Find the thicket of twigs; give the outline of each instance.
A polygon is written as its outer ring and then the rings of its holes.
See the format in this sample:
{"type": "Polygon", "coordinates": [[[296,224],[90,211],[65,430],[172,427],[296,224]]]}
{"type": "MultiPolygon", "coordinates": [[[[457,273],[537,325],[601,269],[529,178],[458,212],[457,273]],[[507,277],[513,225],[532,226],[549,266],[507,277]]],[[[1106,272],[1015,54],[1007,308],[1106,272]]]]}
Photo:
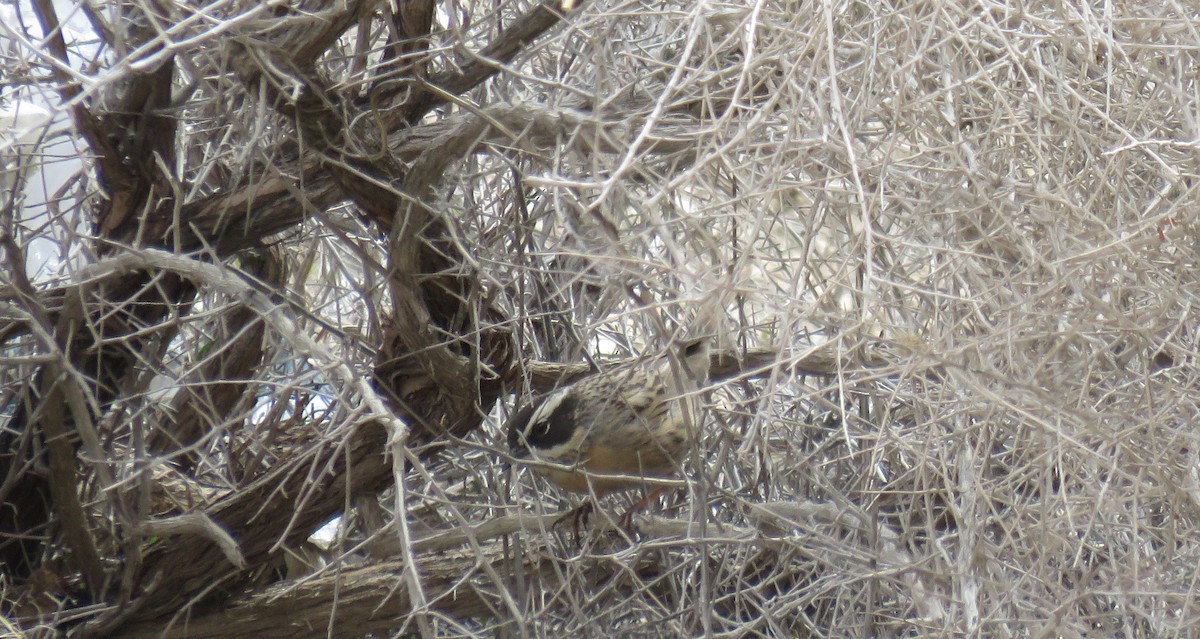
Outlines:
{"type": "Polygon", "coordinates": [[[1200,12],[1187,3],[559,2],[57,3],[37,1],[3,7],[0,101],[22,128],[4,137],[0,226],[0,622],[16,636],[236,637],[371,636],[1190,636],[1198,631],[1200,476],[1195,362],[1200,172],[1200,12]],[[500,424],[530,397],[618,359],[659,354],[674,337],[713,332],[712,382],[704,391],[703,437],[675,489],[623,531],[608,520],[640,495],[610,497],[580,534],[552,523],[580,498],[563,495],[508,457],[500,424]]]}

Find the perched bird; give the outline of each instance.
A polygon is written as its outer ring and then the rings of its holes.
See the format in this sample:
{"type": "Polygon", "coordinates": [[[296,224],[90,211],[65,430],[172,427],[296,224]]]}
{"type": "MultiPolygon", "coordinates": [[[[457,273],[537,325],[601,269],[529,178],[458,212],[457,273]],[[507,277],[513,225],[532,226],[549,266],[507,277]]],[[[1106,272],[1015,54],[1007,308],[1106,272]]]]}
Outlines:
{"type": "Polygon", "coordinates": [[[695,392],[707,380],[710,363],[707,337],[676,343],[665,356],[618,366],[595,374],[547,394],[514,415],[507,424],[508,442],[514,456],[554,464],[534,468],[564,490],[601,495],[642,485],[642,478],[674,476],[695,438],[700,421],[695,392]]]}

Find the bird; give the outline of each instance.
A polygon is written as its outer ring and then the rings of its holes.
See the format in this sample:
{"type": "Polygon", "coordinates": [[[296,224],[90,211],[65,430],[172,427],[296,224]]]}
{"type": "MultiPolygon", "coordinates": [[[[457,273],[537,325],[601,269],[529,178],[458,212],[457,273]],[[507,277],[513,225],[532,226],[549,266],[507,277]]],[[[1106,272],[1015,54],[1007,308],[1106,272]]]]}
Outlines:
{"type": "MultiPolygon", "coordinates": [[[[676,342],[664,355],[620,365],[591,375],[542,396],[516,413],[506,424],[508,444],[515,459],[543,462],[532,467],[555,485],[568,492],[592,494],[597,499],[611,493],[643,486],[646,479],[675,476],[696,438],[699,427],[699,409],[695,393],[707,381],[710,367],[708,338],[695,338],[676,342]]],[[[576,516],[586,518],[592,503],[587,501],[576,516]]],[[[626,521],[638,505],[621,517],[626,521]]]]}

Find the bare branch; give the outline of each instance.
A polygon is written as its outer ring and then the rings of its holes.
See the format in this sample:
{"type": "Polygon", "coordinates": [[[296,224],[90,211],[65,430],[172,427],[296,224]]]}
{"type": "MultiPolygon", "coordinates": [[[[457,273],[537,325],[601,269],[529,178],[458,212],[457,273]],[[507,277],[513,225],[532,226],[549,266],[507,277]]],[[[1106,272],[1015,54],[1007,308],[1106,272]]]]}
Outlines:
{"type": "Polygon", "coordinates": [[[244,569],[248,566],[236,542],[231,535],[205,514],[201,513],[189,513],[168,518],[145,521],[141,526],[141,532],[148,536],[190,535],[207,539],[216,545],[235,568],[244,569]]]}

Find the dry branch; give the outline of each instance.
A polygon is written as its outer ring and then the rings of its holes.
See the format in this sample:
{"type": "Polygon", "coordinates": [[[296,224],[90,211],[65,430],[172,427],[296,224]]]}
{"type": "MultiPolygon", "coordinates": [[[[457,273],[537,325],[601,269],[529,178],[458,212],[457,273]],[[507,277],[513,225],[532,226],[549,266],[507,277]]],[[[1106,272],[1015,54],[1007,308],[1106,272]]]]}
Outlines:
{"type": "MultiPolygon", "coordinates": [[[[0,4],[0,114],[15,132],[0,143],[0,560],[0,620],[6,629],[114,636],[314,636],[412,633],[427,636],[1190,636],[1200,625],[1196,586],[1198,339],[1196,126],[1200,23],[1186,4],[1040,2],[1009,6],[756,3],[490,2],[84,3],[70,16],[61,2],[0,4]],[[516,392],[544,392],[608,362],[655,350],[702,324],[715,335],[702,435],[656,517],[639,517],[635,536],[598,526],[576,541],[548,524],[583,498],[558,493],[507,455],[500,430],[516,392]],[[275,277],[247,278],[265,245],[287,266],[275,277]],[[340,536],[323,556],[312,533],[335,517],[340,536]],[[33,105],[46,114],[29,132],[15,109],[33,105]],[[299,578],[291,553],[305,553],[315,573],[299,578]]],[[[601,514],[642,495],[606,497],[601,514]]]]}
{"type": "MultiPolygon", "coordinates": [[[[464,530],[428,536],[413,543],[430,607],[460,620],[490,614],[507,598],[496,589],[513,589],[518,579],[532,592],[551,593],[564,586],[561,576],[568,565],[584,561],[591,581],[597,586],[616,576],[603,555],[632,549],[621,533],[604,522],[586,532],[589,547],[583,550],[564,548],[545,536],[558,516],[513,515],[488,521],[464,530]],[[505,575],[508,583],[492,583],[480,565],[489,563],[494,574],[505,575]],[[512,554],[514,543],[522,546],[523,563],[518,566],[512,554]]],[[[396,620],[408,615],[413,605],[397,585],[407,575],[403,562],[380,560],[365,565],[324,569],[320,573],[232,602],[223,612],[193,617],[163,631],[162,627],[128,627],[126,636],[201,639],[208,637],[323,637],[331,627],[339,634],[358,636],[395,627],[396,620]]],[[[818,528],[856,532],[863,552],[876,555],[880,574],[902,574],[918,594],[928,592],[910,557],[895,547],[896,533],[875,527],[828,504],[787,502],[755,505],[758,528],[717,525],[709,529],[708,537],[696,537],[696,521],[643,515],[635,518],[636,535],[641,544],[700,545],[751,548],[781,559],[793,546],[803,546],[818,528]],[[877,536],[883,538],[884,548],[878,552],[868,548],[877,536]]],[[[927,611],[926,622],[939,623],[944,603],[923,594],[921,604],[927,611]]],[[[666,570],[669,564],[642,566],[641,578],[653,582],[652,572],[666,570]]],[[[374,557],[386,557],[387,545],[370,545],[374,557]]]]}

